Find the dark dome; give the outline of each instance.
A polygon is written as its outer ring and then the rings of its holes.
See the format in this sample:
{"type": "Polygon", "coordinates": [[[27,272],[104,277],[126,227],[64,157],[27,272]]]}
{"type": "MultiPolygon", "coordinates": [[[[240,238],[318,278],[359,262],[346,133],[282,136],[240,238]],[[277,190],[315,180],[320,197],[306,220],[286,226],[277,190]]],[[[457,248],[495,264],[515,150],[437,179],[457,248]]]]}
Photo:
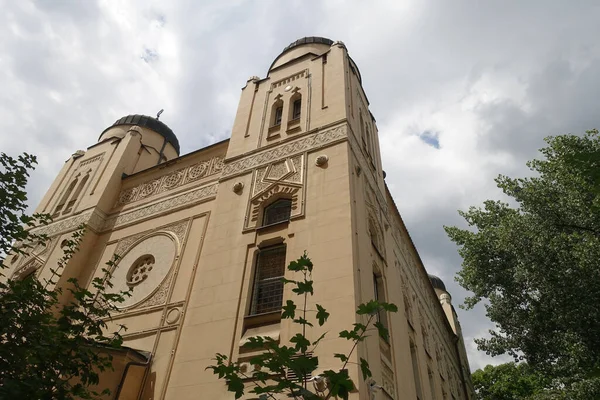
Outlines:
{"type": "Polygon", "coordinates": [[[317,43],[324,44],[330,46],[334,43],[333,41],[327,38],[311,36],[312,37],[305,37],[297,40],[293,42],[283,49],[282,53],[280,55],[295,47],[305,44],[317,43]]]}
{"type": "Polygon", "coordinates": [[[435,289],[439,289],[445,291],[447,291],[445,285],[442,280],[438,277],[434,275],[429,274],[428,276],[432,285],[434,288],[435,289]]]}
{"type": "Polygon", "coordinates": [[[330,39],[322,37],[310,36],[312,37],[304,37],[295,41],[291,43],[283,49],[281,53],[275,58],[273,62],[269,68],[269,72],[272,69],[276,62],[282,55],[296,47],[301,46],[305,44],[310,44],[314,43],[327,45],[331,46],[334,42],[330,39]]]}
{"type": "Polygon", "coordinates": [[[155,118],[143,115],[135,115],[129,115],[119,119],[111,126],[103,131],[101,135],[108,130],[116,126],[125,125],[136,125],[147,128],[159,134],[165,138],[167,142],[171,144],[175,149],[179,156],[180,148],[178,140],[174,133],[167,125],[155,118]]]}

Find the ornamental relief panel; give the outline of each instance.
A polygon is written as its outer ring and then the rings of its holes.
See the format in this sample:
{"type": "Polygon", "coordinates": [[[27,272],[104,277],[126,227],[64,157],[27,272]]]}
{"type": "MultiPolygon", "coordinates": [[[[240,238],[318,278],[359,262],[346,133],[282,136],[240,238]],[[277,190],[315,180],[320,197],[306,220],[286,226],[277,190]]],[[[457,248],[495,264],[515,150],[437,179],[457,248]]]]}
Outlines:
{"type": "Polygon", "coordinates": [[[155,179],[140,184],[132,188],[122,190],[119,196],[116,206],[128,204],[161,193],[171,190],[202,178],[220,173],[223,168],[223,157],[215,157],[209,160],[200,162],[190,166],[174,171],[155,179]]]}
{"type": "Polygon", "coordinates": [[[114,269],[112,281],[114,285],[114,291],[131,289],[132,296],[127,298],[119,307],[124,311],[165,304],[171,287],[180,255],[181,247],[187,233],[189,221],[185,220],[124,238],[118,242],[115,253],[120,258],[114,269]]]}
{"type": "Polygon", "coordinates": [[[12,274],[13,279],[22,277],[32,271],[36,271],[46,264],[46,253],[49,253],[55,246],[58,239],[56,236],[47,240],[45,244],[38,244],[29,251],[25,250],[28,254],[19,255],[17,260],[13,265],[15,268],[12,274]]]}
{"type": "Polygon", "coordinates": [[[291,218],[302,215],[303,211],[302,207],[305,175],[305,162],[306,156],[302,154],[276,161],[268,165],[255,170],[252,182],[251,195],[248,206],[245,222],[245,229],[252,229],[261,226],[260,216],[262,207],[273,198],[278,197],[288,198],[292,201],[291,210],[291,218]]]}
{"type": "Polygon", "coordinates": [[[286,143],[277,147],[264,150],[258,153],[251,155],[226,163],[223,168],[222,178],[235,176],[253,168],[260,167],[279,161],[284,158],[288,158],[308,150],[314,150],[344,139],[347,137],[347,125],[345,124],[315,132],[286,143]]]}

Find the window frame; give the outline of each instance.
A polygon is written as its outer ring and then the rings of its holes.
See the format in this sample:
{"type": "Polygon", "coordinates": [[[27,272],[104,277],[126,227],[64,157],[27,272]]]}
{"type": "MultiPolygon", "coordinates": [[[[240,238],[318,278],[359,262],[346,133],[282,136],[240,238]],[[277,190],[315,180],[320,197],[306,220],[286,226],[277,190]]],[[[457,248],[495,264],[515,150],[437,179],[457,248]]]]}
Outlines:
{"type": "Polygon", "coordinates": [[[286,198],[287,197],[282,197],[275,200],[269,204],[265,206],[262,211],[261,225],[262,227],[274,225],[285,222],[289,222],[291,218],[292,206],[292,199],[286,198]],[[288,203],[288,209],[287,218],[268,222],[267,219],[269,215],[269,210],[276,208],[278,203],[282,203],[283,202],[288,203]]]}
{"type": "Polygon", "coordinates": [[[292,116],[291,120],[293,121],[298,120],[301,118],[302,110],[302,101],[301,97],[296,99],[295,99],[292,104],[292,116]]]}
{"type": "Polygon", "coordinates": [[[283,114],[283,104],[281,104],[275,106],[274,113],[273,126],[280,126],[282,122],[283,114]]]}
{"type": "Polygon", "coordinates": [[[250,302],[247,316],[249,317],[272,313],[276,312],[280,312],[283,305],[283,299],[284,287],[282,279],[285,275],[287,250],[285,244],[278,244],[271,246],[262,248],[257,251],[255,258],[254,278],[252,285],[252,290],[250,294],[250,302]],[[261,258],[271,252],[282,252],[281,275],[272,276],[260,279],[261,269],[263,266],[261,258]],[[262,300],[262,305],[259,297],[260,293],[259,290],[267,284],[271,284],[280,281],[279,295],[281,302],[278,307],[271,306],[271,308],[264,306],[269,301],[262,300]]]}

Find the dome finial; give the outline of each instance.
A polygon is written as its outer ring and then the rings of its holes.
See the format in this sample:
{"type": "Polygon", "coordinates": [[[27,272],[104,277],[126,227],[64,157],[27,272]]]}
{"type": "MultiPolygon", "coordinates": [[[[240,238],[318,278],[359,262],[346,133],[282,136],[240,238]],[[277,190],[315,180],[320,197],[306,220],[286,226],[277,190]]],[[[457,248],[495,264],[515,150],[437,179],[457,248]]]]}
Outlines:
{"type": "Polygon", "coordinates": [[[162,109],[159,111],[158,112],[156,116],[156,118],[158,121],[160,116],[164,111],[164,109],[162,109]]]}

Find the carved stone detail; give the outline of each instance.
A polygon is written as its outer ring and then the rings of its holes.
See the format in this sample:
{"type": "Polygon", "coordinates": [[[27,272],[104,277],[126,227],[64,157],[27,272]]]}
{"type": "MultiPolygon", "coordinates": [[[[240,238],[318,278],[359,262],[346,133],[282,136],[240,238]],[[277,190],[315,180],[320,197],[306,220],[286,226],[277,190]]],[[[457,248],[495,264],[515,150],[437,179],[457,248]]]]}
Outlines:
{"type": "Polygon", "coordinates": [[[171,210],[177,207],[198,201],[200,201],[216,195],[218,187],[217,183],[211,185],[199,188],[162,201],[130,211],[122,213],[108,219],[103,228],[105,230],[111,229],[164,211],[171,210]]]}
{"type": "Polygon", "coordinates": [[[147,182],[142,183],[132,188],[122,190],[118,200],[117,205],[124,205],[161,193],[171,190],[204,177],[217,174],[221,172],[223,168],[223,161],[222,157],[215,157],[209,160],[200,162],[193,165],[170,172],[160,177],[147,182]]]}
{"type": "Polygon", "coordinates": [[[321,155],[317,157],[315,161],[315,165],[321,167],[326,165],[328,161],[328,156],[326,155],[321,155]]]}
{"type": "Polygon", "coordinates": [[[271,163],[296,154],[309,150],[317,149],[324,146],[347,137],[347,126],[344,124],[308,135],[286,143],[280,146],[271,149],[267,149],[252,155],[226,163],[223,169],[223,173],[222,177],[229,177],[260,166],[271,163]]]}
{"type": "Polygon", "coordinates": [[[237,194],[241,194],[243,190],[244,186],[243,182],[238,182],[234,184],[233,188],[233,192],[237,194]]]}
{"type": "Polygon", "coordinates": [[[396,398],[396,394],[394,382],[395,382],[394,375],[393,371],[391,370],[385,362],[381,362],[382,370],[381,368],[382,376],[382,387],[392,398],[396,398]]]}
{"type": "Polygon", "coordinates": [[[271,85],[271,89],[273,89],[287,84],[305,76],[307,72],[307,69],[302,71],[294,74],[275,82],[271,85]]]}
{"type": "Polygon", "coordinates": [[[301,197],[303,193],[304,171],[304,163],[305,155],[298,155],[293,157],[277,161],[271,164],[258,169],[255,172],[251,190],[252,196],[249,201],[248,214],[245,228],[250,229],[256,227],[259,223],[260,212],[263,205],[275,196],[291,198],[292,204],[291,217],[302,214],[301,205],[301,197]]]}
{"type": "MultiPolygon", "coordinates": [[[[136,234],[119,240],[115,253],[121,257],[131,249],[133,245],[141,239],[157,232],[169,232],[175,235],[179,242],[179,248],[184,243],[189,224],[189,220],[184,220],[136,234]]],[[[173,266],[158,288],[149,298],[138,304],[134,305],[127,309],[138,309],[166,303],[168,294],[175,271],[173,266]]]]}
{"type": "Polygon", "coordinates": [[[85,160],[81,161],[79,165],[81,167],[94,163],[101,160],[103,157],[104,153],[102,153],[95,156],[85,160]]]}
{"type": "Polygon", "coordinates": [[[179,319],[181,315],[181,311],[180,308],[175,307],[168,310],[166,316],[165,315],[165,320],[166,324],[171,325],[176,323],[179,319]]]}
{"type": "Polygon", "coordinates": [[[32,229],[32,232],[36,234],[44,234],[50,237],[62,233],[67,232],[76,228],[81,225],[85,225],[97,232],[101,231],[105,218],[103,215],[96,211],[92,210],[87,212],[56,221],[48,225],[32,229]]]}

